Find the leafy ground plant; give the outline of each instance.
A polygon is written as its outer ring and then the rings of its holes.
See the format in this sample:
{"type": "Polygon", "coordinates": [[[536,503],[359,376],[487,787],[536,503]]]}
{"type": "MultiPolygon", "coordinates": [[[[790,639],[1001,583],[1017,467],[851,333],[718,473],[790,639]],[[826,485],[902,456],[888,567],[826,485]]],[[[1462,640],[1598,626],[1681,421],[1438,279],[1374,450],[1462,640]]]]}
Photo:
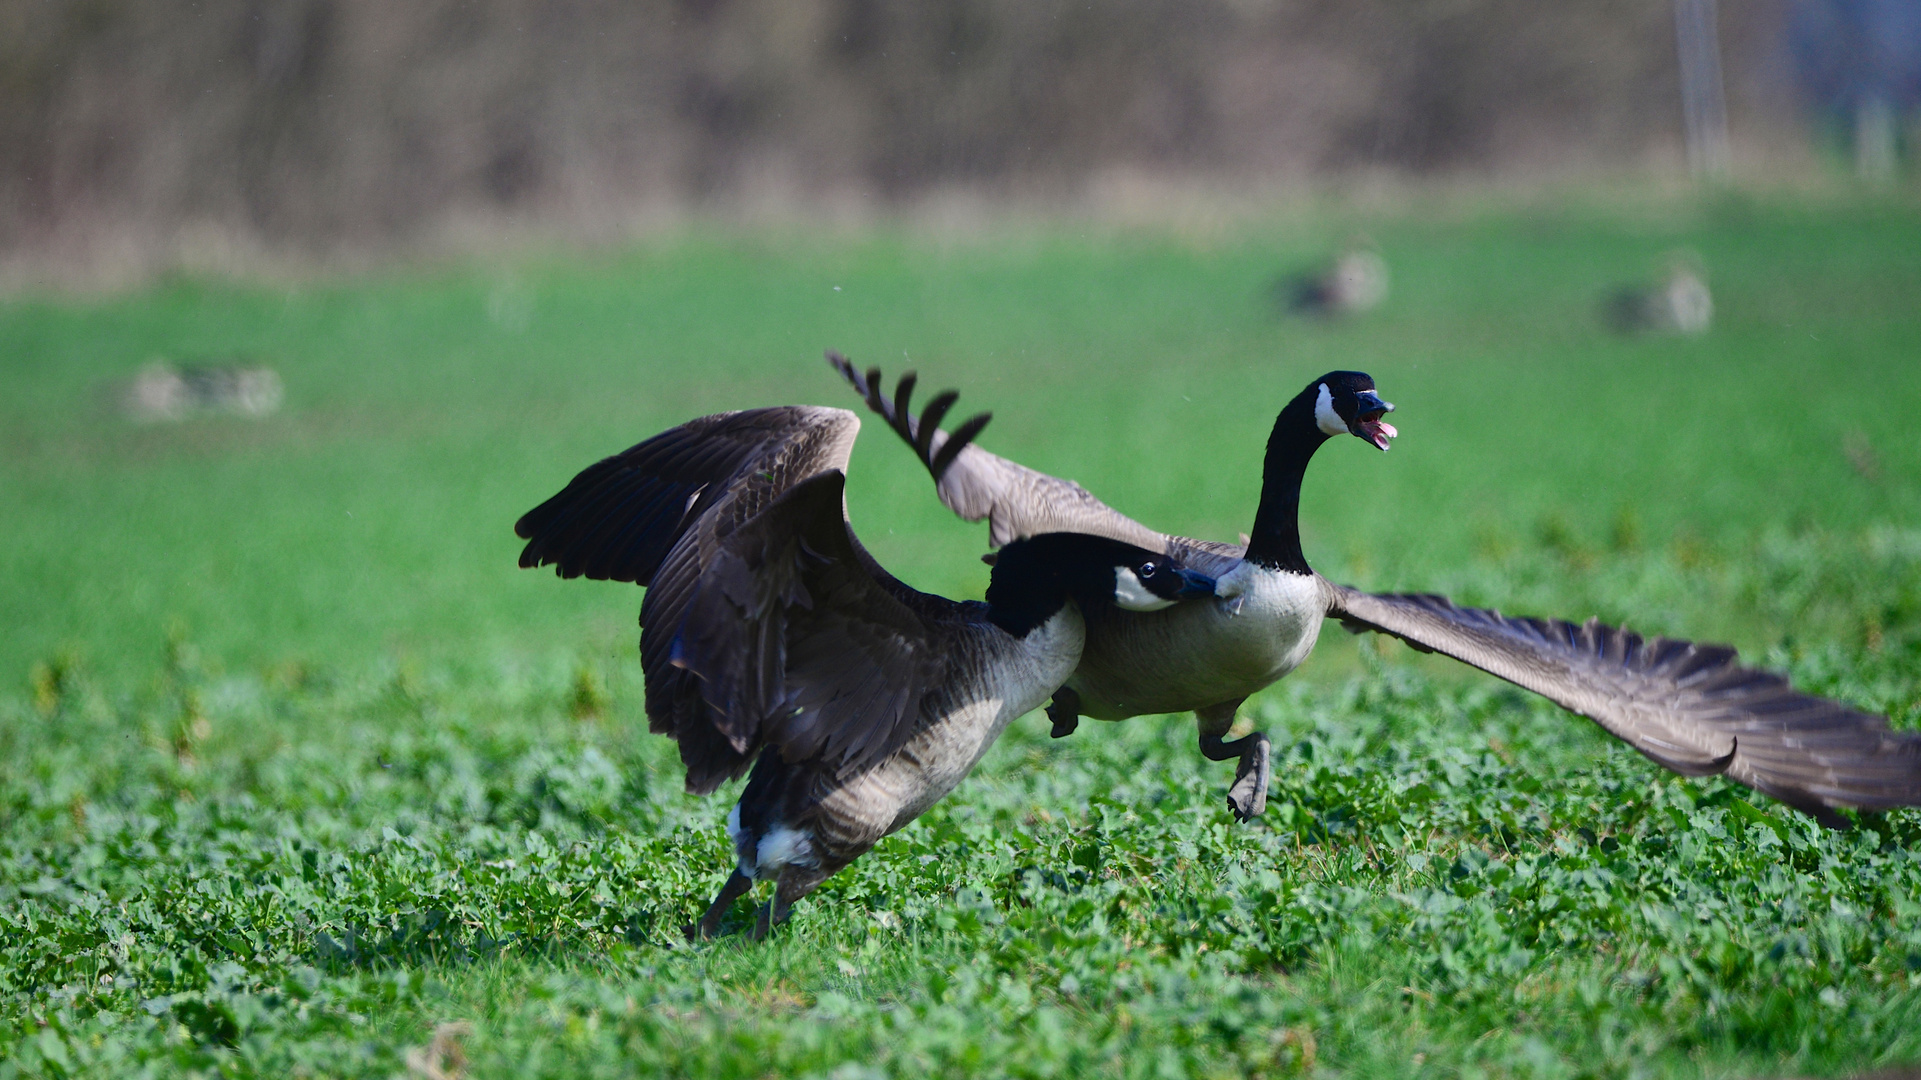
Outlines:
{"type": "MultiPolygon", "coordinates": [[[[1024,244],[700,236],[600,263],[516,267],[524,318],[488,322],[497,271],[268,290],[183,283],[116,300],[0,302],[2,394],[0,661],[16,674],[0,697],[0,1073],[9,1076],[1492,1076],[1571,1077],[1839,1075],[1921,1062],[1921,813],[1898,810],[1835,833],[1727,782],[1676,780],[1579,721],[1505,686],[1332,627],[1307,669],[1249,705],[1279,751],[1267,817],[1236,826],[1184,718],[1094,724],[1053,742],[1041,717],[1017,724],[955,795],[821,889],[768,944],[683,938],[728,866],[719,799],[685,797],[670,745],[646,734],[631,630],[639,592],[514,571],[510,522],[584,463],[692,414],[783,401],[842,402],[818,348],[922,369],[997,414],[991,447],[1082,481],[1165,528],[1231,537],[1253,505],[1260,442],[1281,393],[1331,366],[1369,369],[1407,417],[1393,455],[1324,454],[1307,490],[1308,555],[1339,579],[1734,643],[1801,684],[1921,728],[1921,455],[1901,429],[1921,400],[1909,367],[1921,340],[1921,222],[1908,207],[1719,203],[1622,210],[1475,209],[1263,226],[1230,238],[1063,234],[1024,244]],[[259,356],[282,369],[289,405],[277,419],[131,427],[97,402],[150,356],[259,356]],[[1361,223],[1393,263],[1396,294],[1379,313],[1345,326],[1276,321],[1264,284],[1361,223]],[[1594,316],[1595,297],[1684,243],[1711,269],[1720,323],[1702,339],[1612,339],[1594,316]]],[[[884,560],[923,588],[978,596],[980,531],[948,520],[899,450],[870,434],[854,462],[853,514],[884,560]]]]}
{"type": "MultiPolygon", "coordinates": [[[[1586,1075],[1821,1068],[1921,1057],[1921,819],[1901,811],[1836,834],[1728,784],[1676,781],[1567,717],[1499,686],[1453,683],[1384,663],[1363,679],[1268,694],[1261,714],[1287,745],[1265,823],[1234,825],[1183,723],[1139,722],[1051,743],[1038,721],[1008,737],[963,791],[824,889],[769,946],[683,940],[726,860],[714,803],[687,798],[624,694],[609,720],[584,724],[569,715],[572,673],[271,684],[182,673],[168,692],[115,700],[78,678],[48,716],[19,701],[8,718],[3,965],[10,1067],[30,1075],[216,1072],[237,1075],[390,1075],[449,1021],[473,1075],[975,1075],[1422,1074],[1586,1075]],[[202,735],[173,736],[190,689],[202,700],[202,735]]],[[[1905,665],[1863,655],[1781,656],[1803,681],[1832,690],[1869,686],[1912,702],[1912,653],[1905,665]]]]}

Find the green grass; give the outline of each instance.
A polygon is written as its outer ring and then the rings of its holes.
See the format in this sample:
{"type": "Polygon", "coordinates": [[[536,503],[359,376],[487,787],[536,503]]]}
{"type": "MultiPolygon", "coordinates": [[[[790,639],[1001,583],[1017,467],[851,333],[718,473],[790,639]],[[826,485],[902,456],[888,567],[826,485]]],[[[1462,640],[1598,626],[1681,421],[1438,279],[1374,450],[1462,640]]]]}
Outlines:
{"type": "MultiPolygon", "coordinates": [[[[1921,377],[1921,212],[1898,205],[1812,207],[1730,199],[1706,204],[1334,216],[1189,237],[1065,227],[951,243],[911,237],[703,234],[599,259],[528,259],[509,270],[416,272],[280,289],[182,281],[112,301],[0,300],[0,676],[0,1075],[397,1075],[439,1024],[464,1020],[469,1075],[1776,1076],[1921,1061],[1921,813],[1896,811],[1839,835],[1725,782],[1675,780],[1578,720],[1445,663],[1332,631],[1302,672],[1249,707],[1283,750],[1266,819],[1237,827],[1221,800],[1231,770],[1201,760],[1187,720],[1145,718],[1050,742],[1040,718],[1018,724],[954,796],[825,886],[768,945],[679,938],[725,874],[724,800],[685,797],[670,744],[645,732],[634,643],[638,590],[515,570],[511,521],[595,458],[699,413],[781,402],[849,403],[818,355],[831,346],[996,411],[987,446],[1079,481],[1159,528],[1230,539],[1250,521],[1272,412],[1310,377],[1337,366],[1375,375],[1404,435],[1388,456],[1343,439],[1316,460],[1303,507],[1308,556],[1336,579],[1734,643],[1803,684],[1921,727],[1921,377]],[[108,388],[150,358],[239,355],[273,362],[290,388],[281,416],[137,428],[112,414],[108,388]],[[1390,303],[1345,326],[1279,320],[1265,287],[1364,226],[1394,267],[1390,303]],[[1671,247],[1697,250],[1716,290],[1718,325],[1702,339],[1609,337],[1595,315],[1603,289],[1651,272],[1671,247]]],[[[906,453],[871,424],[850,477],[854,524],[882,561],[923,589],[978,597],[982,532],[941,511],[906,453]]]]}

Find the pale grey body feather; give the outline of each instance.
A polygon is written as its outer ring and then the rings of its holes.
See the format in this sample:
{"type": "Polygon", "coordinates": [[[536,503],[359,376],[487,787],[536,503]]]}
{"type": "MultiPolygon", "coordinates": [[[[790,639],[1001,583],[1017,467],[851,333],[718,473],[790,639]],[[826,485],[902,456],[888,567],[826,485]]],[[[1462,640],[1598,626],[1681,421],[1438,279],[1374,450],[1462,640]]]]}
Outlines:
{"type": "MultiPolygon", "coordinates": [[[[1103,720],[1119,720],[1138,715],[1191,711],[1218,704],[1237,703],[1290,673],[1305,660],[1316,642],[1328,608],[1324,582],[1316,577],[1269,572],[1237,558],[1218,580],[1216,599],[1197,601],[1152,613],[1113,611],[1091,624],[1079,667],[1065,684],[1079,695],[1081,714],[1103,720]]],[[[1188,565],[1204,565],[1190,556],[1188,565]]]]}

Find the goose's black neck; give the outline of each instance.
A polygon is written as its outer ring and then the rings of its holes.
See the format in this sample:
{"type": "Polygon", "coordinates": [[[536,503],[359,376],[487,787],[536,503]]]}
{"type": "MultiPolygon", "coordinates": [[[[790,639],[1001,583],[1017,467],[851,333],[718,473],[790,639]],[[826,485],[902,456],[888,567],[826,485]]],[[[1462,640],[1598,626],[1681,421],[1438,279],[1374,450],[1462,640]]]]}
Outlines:
{"type": "Polygon", "coordinates": [[[1071,599],[1085,610],[1111,601],[1115,586],[1115,567],[1149,554],[1109,539],[1080,534],[1054,533],[1017,540],[1003,547],[997,555],[986,596],[989,620],[1012,636],[1023,638],[1059,613],[1071,599]]]}
{"type": "Polygon", "coordinates": [[[1068,591],[1057,575],[1042,573],[1000,574],[998,565],[987,595],[988,620],[1015,638],[1023,638],[1047,622],[1065,606],[1069,599],[1068,591]]]}
{"type": "Polygon", "coordinates": [[[1315,413],[1319,385],[1311,385],[1286,405],[1277,417],[1267,445],[1262,493],[1246,556],[1248,560],[1264,568],[1305,575],[1312,573],[1302,550],[1298,519],[1301,486],[1309,460],[1329,436],[1319,429],[1315,413]]]}

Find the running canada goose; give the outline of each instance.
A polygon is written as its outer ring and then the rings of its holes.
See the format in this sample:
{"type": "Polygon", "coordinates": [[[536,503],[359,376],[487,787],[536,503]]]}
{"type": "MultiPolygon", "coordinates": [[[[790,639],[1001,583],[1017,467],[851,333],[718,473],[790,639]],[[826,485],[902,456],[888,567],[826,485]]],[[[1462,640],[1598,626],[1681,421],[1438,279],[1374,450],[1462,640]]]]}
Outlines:
{"type": "MultiPolygon", "coordinates": [[[[1497,611],[1463,608],[1438,595],[1367,593],[1330,582],[1310,569],[1302,551],[1297,516],[1303,474],[1314,452],[1328,439],[1347,432],[1385,451],[1396,434],[1370,376],[1336,371],[1313,381],[1279,412],[1267,446],[1263,490],[1250,537],[1243,546],[1193,540],[1158,533],[1112,510],[1078,485],[1026,468],[971,444],[952,451],[938,426],[958,394],[943,392],[915,419],[909,408],[916,378],[904,374],[891,401],[882,396],[879,369],[858,373],[846,359],[830,352],[828,361],[916,451],[936,482],[940,500],[966,521],[990,520],[992,546],[1059,529],[1108,536],[1170,557],[1217,579],[1216,599],[1153,613],[1090,612],[1080,664],[1049,705],[1057,737],[1072,733],[1080,714],[1113,721],[1141,714],[1195,711],[1202,752],[1211,759],[1239,758],[1228,804],[1241,819],[1262,813],[1270,771],[1268,739],[1260,732],[1224,742],[1243,699],[1292,671],[1312,650],[1324,617],[1338,619],[1349,631],[1387,633],[1424,652],[1439,652],[1532,691],[1596,723],[1665,768],[1687,776],[1722,774],[1837,827],[1847,823],[1836,808],[1873,810],[1921,803],[1921,733],[1891,732],[1883,718],[1794,691],[1780,675],[1742,667],[1733,648],[1640,636],[1590,619],[1586,624],[1503,616],[1497,611]]],[[[985,413],[956,430],[970,439],[986,421],[985,413]]]]}
{"type": "Polygon", "coordinates": [[[1114,606],[1141,612],[1170,608],[1185,597],[1212,595],[1213,580],[1160,553],[1101,536],[1046,533],[1015,541],[1001,551],[984,602],[956,602],[914,590],[886,573],[861,545],[845,517],[844,472],[860,420],[845,410],[797,406],[725,413],[692,420],[589,467],[517,523],[522,568],[553,564],[559,576],[633,582],[648,587],[641,608],[641,653],[650,730],[677,740],[689,793],[706,794],[753,768],[728,824],[738,863],[698,926],[711,937],[732,902],[764,877],[777,880],[775,896],[761,911],[755,937],[785,918],[792,903],[935,803],[963,779],[1009,722],[1041,706],[1079,663],[1085,621],[1114,606]]]}

